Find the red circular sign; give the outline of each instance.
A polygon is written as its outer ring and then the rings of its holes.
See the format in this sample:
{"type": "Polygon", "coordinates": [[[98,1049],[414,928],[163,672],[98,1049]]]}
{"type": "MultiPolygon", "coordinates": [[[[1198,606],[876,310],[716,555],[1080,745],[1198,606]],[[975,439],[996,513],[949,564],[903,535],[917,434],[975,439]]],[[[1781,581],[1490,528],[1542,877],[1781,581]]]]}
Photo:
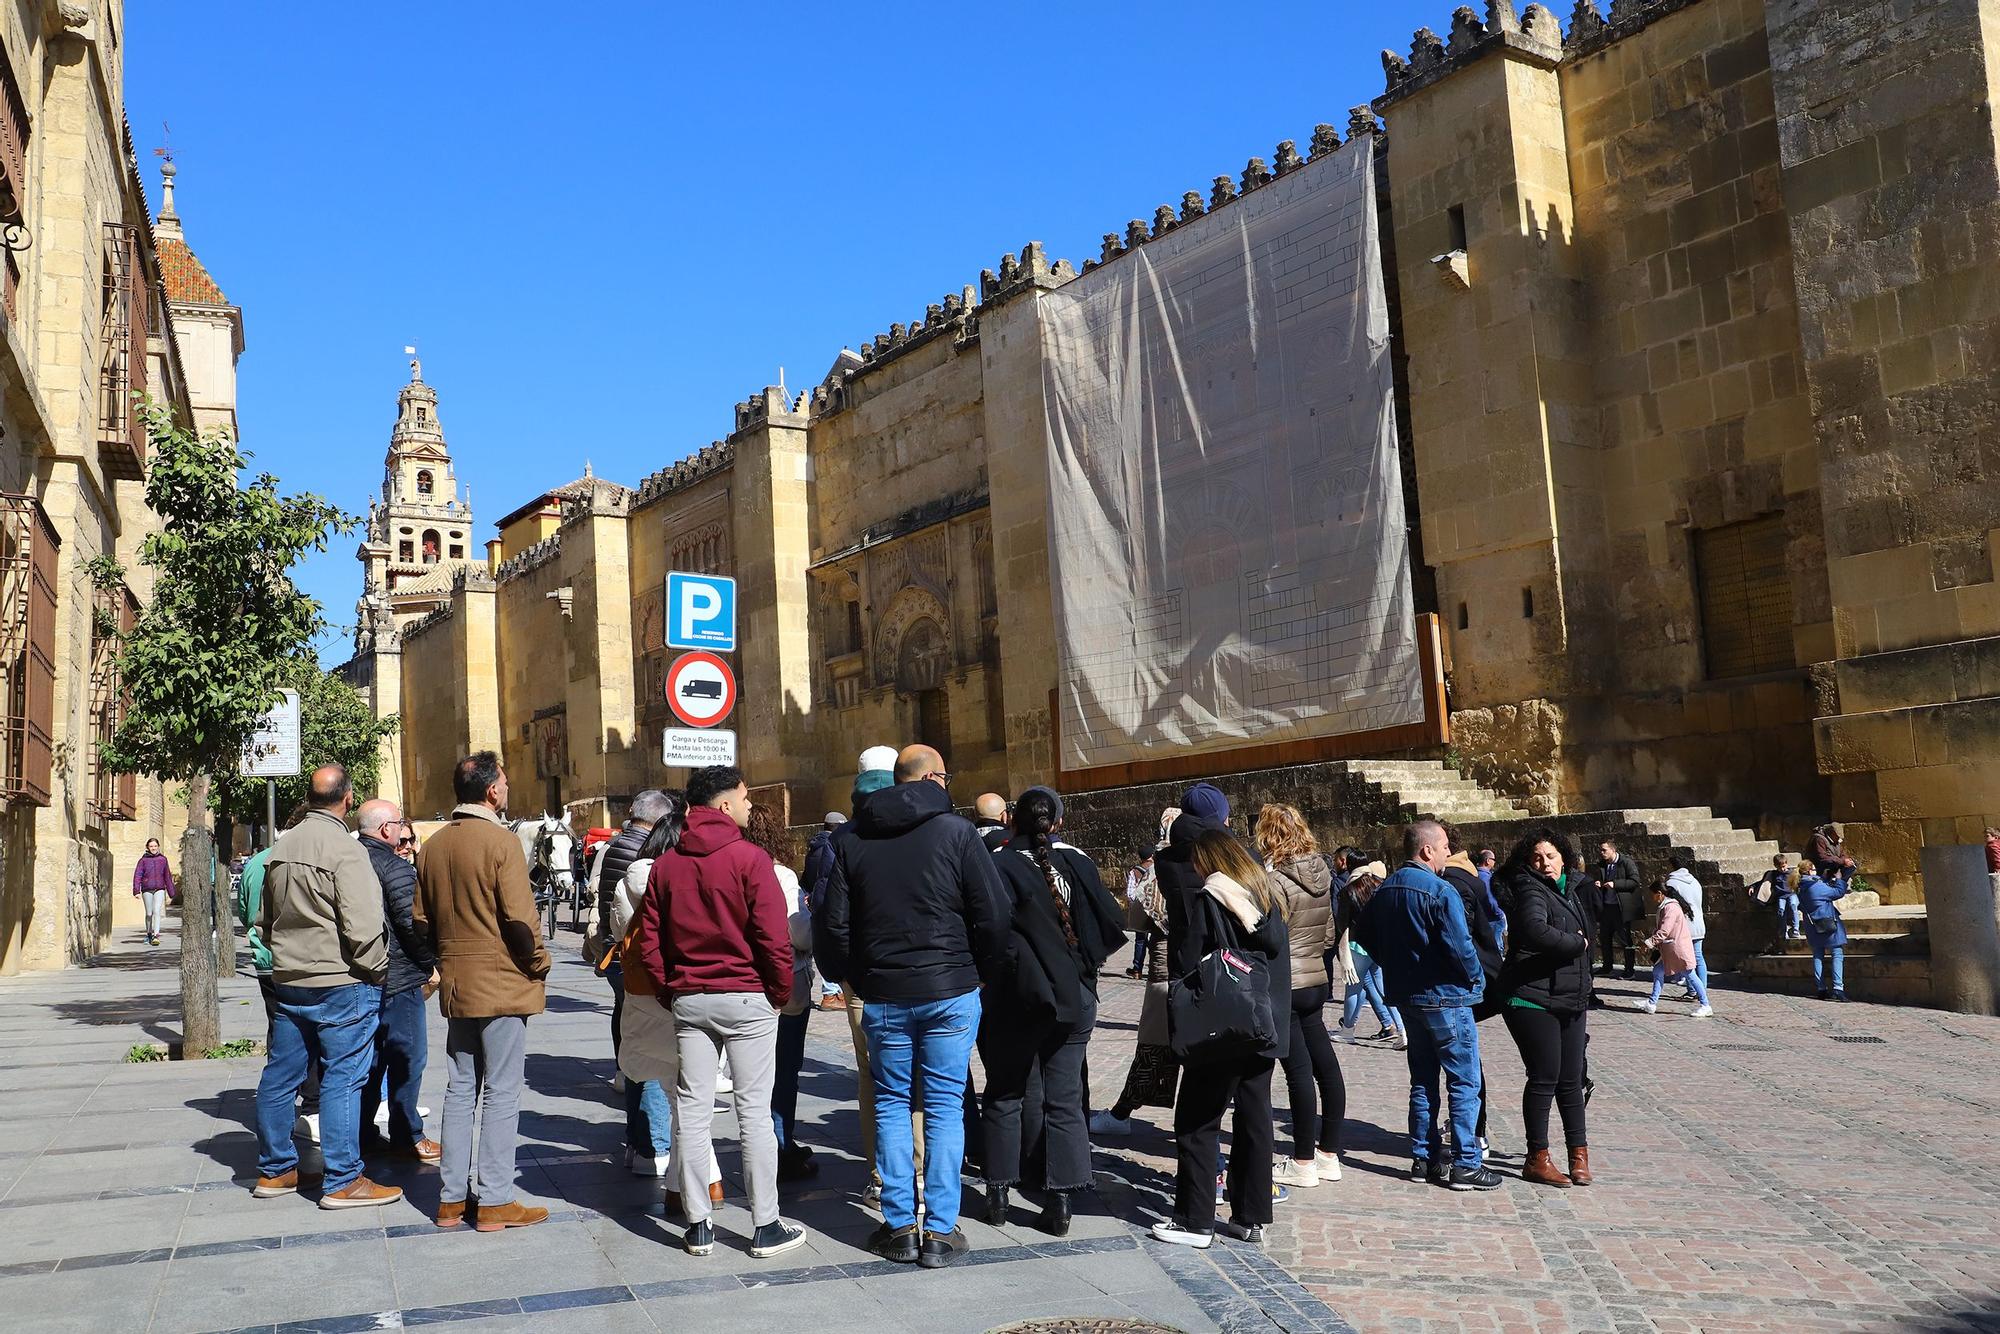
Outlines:
{"type": "Polygon", "coordinates": [[[696,651],[683,654],[671,666],[665,676],[665,697],[674,714],[688,727],[705,728],[716,726],[729,716],[736,702],[737,686],[731,669],[721,657],[705,651],[696,651]]]}

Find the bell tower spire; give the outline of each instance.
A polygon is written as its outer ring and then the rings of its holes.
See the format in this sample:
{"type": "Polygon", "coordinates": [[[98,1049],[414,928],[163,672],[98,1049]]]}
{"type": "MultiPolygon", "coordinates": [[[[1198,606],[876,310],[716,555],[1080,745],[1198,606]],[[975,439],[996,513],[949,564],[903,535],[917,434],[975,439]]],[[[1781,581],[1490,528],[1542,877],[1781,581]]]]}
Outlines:
{"type": "Polygon", "coordinates": [[[358,553],[366,569],[363,604],[379,609],[372,620],[392,620],[396,628],[448,601],[452,575],[470,560],[474,522],[470,504],[462,497],[439,417],[437,391],[422,378],[422,368],[413,348],[405,348],[410,355],[410,379],[398,392],[396,417],[390,433],[379,499],[371,503],[366,538],[358,553]]]}

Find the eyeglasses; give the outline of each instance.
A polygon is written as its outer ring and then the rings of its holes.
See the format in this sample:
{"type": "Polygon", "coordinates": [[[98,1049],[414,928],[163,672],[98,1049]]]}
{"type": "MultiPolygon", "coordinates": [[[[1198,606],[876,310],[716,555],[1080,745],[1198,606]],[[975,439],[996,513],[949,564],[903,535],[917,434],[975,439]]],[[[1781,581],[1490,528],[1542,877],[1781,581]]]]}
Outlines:
{"type": "Polygon", "coordinates": [[[942,787],[948,788],[952,780],[952,775],[947,772],[936,771],[925,775],[926,779],[936,781],[942,787]]]}

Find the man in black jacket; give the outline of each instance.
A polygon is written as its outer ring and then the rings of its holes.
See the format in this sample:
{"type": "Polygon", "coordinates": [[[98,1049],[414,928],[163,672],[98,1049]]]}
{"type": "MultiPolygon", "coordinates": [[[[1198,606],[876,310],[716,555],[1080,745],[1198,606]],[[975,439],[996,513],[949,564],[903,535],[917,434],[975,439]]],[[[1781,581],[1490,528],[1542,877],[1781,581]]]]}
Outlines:
{"type": "Polygon", "coordinates": [[[1613,973],[1615,947],[1622,938],[1626,978],[1636,977],[1633,925],[1640,913],[1639,902],[1640,881],[1635,865],[1608,839],[1600,845],[1600,860],[1593,870],[1598,943],[1603,958],[1602,975],[1608,977],[1613,973]]]}
{"type": "Polygon", "coordinates": [[[426,1000],[437,981],[437,960],[427,936],[415,927],[412,908],[417,883],[415,865],[397,852],[410,827],[395,803],[377,798],[363,804],[357,814],[361,842],[382,888],[388,959],[371,1069],[362,1093],[361,1122],[364,1148],[376,1136],[375,1121],[386,1076],[388,1090],[388,1147],[428,1163],[439,1161],[441,1145],[425,1136],[418,1094],[427,1061],[426,1000]]]}
{"type": "Polygon", "coordinates": [[[893,785],[859,800],[849,831],[832,841],[834,856],[824,901],[815,921],[815,959],[830,978],[847,982],[860,999],[875,1093],[876,1166],[880,1176],[883,1224],[867,1242],[871,1251],[893,1260],[939,1269],[970,1249],[958,1223],[965,1128],[963,1101],[980,1014],[980,982],[998,978],[1009,946],[1008,902],[990,853],[969,822],[951,812],[948,774],[937,750],[918,744],[900,752],[893,785]],[[924,1235],[918,1239],[911,1094],[914,1070],[923,1071],[924,1235]]]}

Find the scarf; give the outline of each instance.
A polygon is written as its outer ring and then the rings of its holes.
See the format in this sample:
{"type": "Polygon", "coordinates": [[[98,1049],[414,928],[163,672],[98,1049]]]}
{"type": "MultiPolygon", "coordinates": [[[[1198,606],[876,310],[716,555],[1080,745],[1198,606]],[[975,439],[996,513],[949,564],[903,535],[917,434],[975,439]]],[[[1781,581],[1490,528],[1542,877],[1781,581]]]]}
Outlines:
{"type": "Polygon", "coordinates": [[[1249,891],[1233,879],[1218,872],[1209,876],[1203,886],[1205,892],[1238,920],[1246,931],[1254,931],[1266,915],[1249,891]]]}

